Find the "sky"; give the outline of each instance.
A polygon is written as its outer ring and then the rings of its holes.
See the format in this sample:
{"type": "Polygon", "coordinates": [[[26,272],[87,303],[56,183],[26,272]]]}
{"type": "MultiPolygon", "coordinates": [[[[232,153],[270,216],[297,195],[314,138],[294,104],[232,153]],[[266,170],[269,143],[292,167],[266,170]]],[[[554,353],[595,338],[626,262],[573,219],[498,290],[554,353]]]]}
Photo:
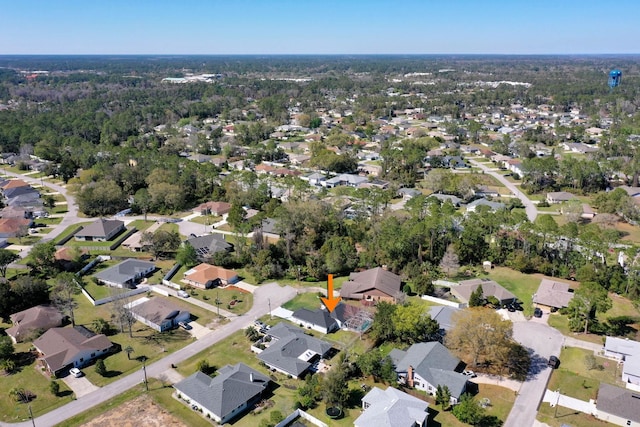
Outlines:
{"type": "Polygon", "coordinates": [[[0,54],[607,54],[640,53],[640,0],[594,1],[590,0],[234,0],[3,0],[0,4],[0,54]]]}

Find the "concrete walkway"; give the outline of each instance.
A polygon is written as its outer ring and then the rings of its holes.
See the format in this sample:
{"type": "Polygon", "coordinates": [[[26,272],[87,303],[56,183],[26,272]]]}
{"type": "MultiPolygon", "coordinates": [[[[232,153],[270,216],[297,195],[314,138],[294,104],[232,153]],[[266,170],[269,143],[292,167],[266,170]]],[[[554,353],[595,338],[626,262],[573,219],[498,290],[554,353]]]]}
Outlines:
{"type": "Polygon", "coordinates": [[[578,339],[571,337],[565,336],[564,342],[564,346],[581,348],[583,349],[590,350],[597,354],[603,352],[603,344],[598,344],[578,339]]]}
{"type": "Polygon", "coordinates": [[[596,413],[596,406],[594,400],[584,401],[564,395],[557,391],[547,390],[543,398],[543,402],[549,403],[551,407],[560,406],[578,411],[591,415],[596,413]]]}
{"type": "Polygon", "coordinates": [[[502,387],[507,388],[514,391],[514,392],[518,392],[522,386],[522,382],[510,379],[505,378],[495,375],[482,374],[478,374],[478,376],[474,378],[470,379],[470,381],[479,384],[490,384],[502,387]]]}

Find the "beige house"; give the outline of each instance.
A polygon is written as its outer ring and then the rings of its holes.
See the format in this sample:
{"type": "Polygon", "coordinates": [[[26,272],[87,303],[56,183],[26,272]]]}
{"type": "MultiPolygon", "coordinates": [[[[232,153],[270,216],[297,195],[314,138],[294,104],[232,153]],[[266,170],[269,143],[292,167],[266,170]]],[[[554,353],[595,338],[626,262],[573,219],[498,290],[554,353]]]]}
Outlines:
{"type": "Polygon", "coordinates": [[[402,284],[401,277],[380,267],[378,267],[361,272],[355,273],[351,273],[347,282],[343,283],[340,293],[341,298],[354,299],[375,302],[383,301],[391,303],[396,303],[396,296],[400,293],[402,284]]]}
{"type": "Polygon", "coordinates": [[[533,302],[536,307],[549,311],[554,311],[561,308],[567,307],[574,295],[568,283],[561,282],[544,278],[541,282],[537,291],[533,296],[533,302]]]}
{"type": "Polygon", "coordinates": [[[504,288],[496,282],[488,279],[472,279],[459,282],[458,286],[451,286],[451,294],[453,295],[464,304],[468,304],[471,295],[478,287],[482,286],[483,296],[485,299],[491,296],[496,298],[500,303],[501,305],[515,302],[516,296],[504,288]]]}
{"type": "Polygon", "coordinates": [[[10,316],[13,326],[5,330],[8,336],[12,339],[14,343],[17,343],[32,339],[36,336],[45,332],[51,328],[61,326],[65,316],[55,307],[48,305],[39,305],[22,311],[15,313],[10,316]]]}
{"type": "Polygon", "coordinates": [[[203,263],[185,272],[182,282],[188,285],[202,289],[206,289],[217,286],[223,286],[235,283],[239,280],[237,272],[205,263],[203,263]]]}

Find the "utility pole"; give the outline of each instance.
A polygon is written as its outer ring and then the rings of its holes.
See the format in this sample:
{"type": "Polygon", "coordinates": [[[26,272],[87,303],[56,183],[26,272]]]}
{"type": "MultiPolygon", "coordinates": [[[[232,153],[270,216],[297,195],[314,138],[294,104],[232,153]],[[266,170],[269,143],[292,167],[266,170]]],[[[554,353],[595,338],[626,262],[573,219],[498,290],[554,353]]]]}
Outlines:
{"type": "Polygon", "coordinates": [[[271,308],[270,301],[270,297],[268,300],[269,314],[271,320],[272,318],[271,308]]]}
{"type": "Polygon", "coordinates": [[[35,421],[33,415],[31,406],[29,403],[28,407],[28,411],[29,411],[30,418],[32,422],[33,427],[37,427],[35,425],[35,421]]]}
{"type": "Polygon", "coordinates": [[[560,396],[560,389],[557,389],[557,395],[556,404],[554,410],[554,418],[557,418],[557,414],[559,402],[560,396]]]}
{"type": "Polygon", "coordinates": [[[216,297],[216,301],[215,301],[217,308],[217,315],[220,316],[219,307],[221,303],[219,299],[219,291],[217,291],[216,297]]]}

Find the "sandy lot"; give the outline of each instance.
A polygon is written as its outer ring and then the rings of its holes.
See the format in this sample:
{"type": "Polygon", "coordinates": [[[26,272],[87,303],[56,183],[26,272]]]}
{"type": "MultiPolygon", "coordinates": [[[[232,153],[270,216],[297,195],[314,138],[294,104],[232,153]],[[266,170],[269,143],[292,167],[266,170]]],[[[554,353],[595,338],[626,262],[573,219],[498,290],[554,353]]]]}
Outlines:
{"type": "Polygon", "coordinates": [[[188,427],[158,405],[149,396],[141,396],[130,401],[99,416],[90,422],[82,426],[89,427],[108,427],[112,426],[125,427],[161,427],[165,426],[180,427],[188,427]]]}

